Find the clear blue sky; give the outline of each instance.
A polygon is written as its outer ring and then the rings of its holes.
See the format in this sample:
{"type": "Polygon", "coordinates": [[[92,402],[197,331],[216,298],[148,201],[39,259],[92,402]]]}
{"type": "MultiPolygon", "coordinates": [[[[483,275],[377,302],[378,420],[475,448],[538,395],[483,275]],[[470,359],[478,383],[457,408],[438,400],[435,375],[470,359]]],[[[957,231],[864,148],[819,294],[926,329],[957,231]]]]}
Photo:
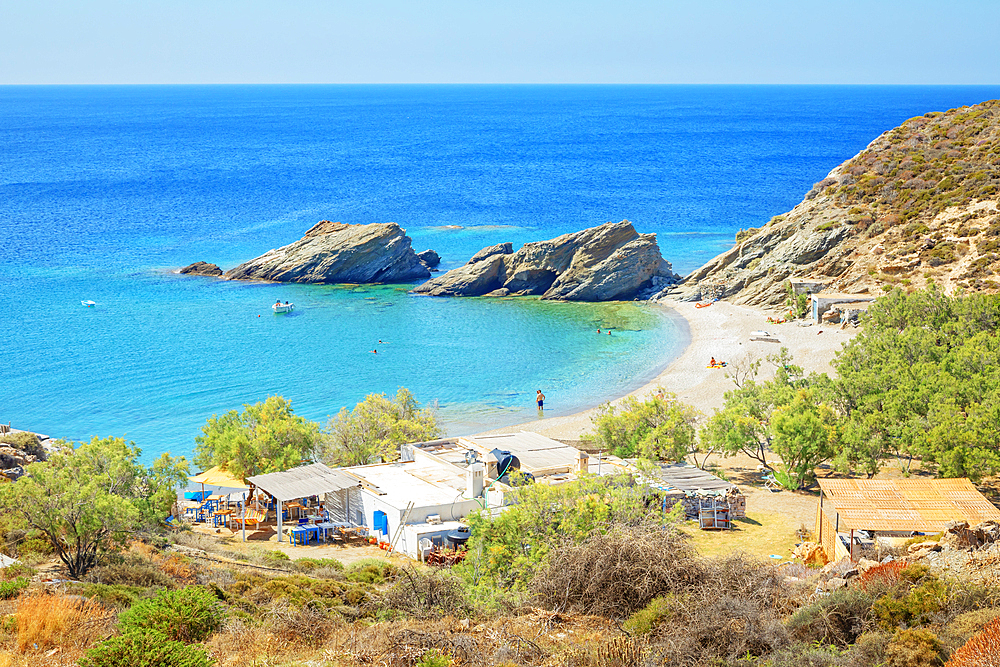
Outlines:
{"type": "Polygon", "coordinates": [[[0,84],[41,83],[774,83],[1000,84],[1000,0],[883,0],[794,1],[698,0],[676,1],[546,0],[369,0],[351,3],[343,0],[0,0],[0,84]]]}

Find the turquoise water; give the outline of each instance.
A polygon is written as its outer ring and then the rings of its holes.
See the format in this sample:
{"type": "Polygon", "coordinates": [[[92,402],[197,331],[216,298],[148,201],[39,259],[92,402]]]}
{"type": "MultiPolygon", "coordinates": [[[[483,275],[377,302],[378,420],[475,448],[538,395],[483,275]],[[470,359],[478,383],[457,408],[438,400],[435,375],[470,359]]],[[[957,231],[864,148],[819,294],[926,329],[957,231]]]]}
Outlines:
{"type": "Polygon", "coordinates": [[[0,300],[11,305],[0,319],[0,420],[60,438],[126,435],[151,458],[164,450],[187,455],[207,417],[278,393],[291,400],[296,412],[319,422],[372,392],[394,393],[400,385],[437,409],[450,434],[470,433],[535,418],[534,390],[546,392],[547,416],[568,414],[638,387],[685,344],[683,331],[666,311],[637,304],[562,304],[529,299],[440,299],[408,295],[408,286],[328,287],[238,283],[174,275],[171,270],[201,259],[228,267],[298,238],[320,218],[355,223],[396,221],[409,231],[416,249],[434,248],[443,256],[443,269],[460,265],[484,245],[545,239],[611,220],[631,219],[641,232],[656,232],[665,257],[683,274],[729,247],[736,229],[757,225],[795,205],[812,184],[879,134],[913,115],[998,97],[998,87],[500,86],[294,86],[68,87],[0,87],[0,300]],[[277,299],[296,302],[294,314],[275,317],[268,307],[277,299]]]}

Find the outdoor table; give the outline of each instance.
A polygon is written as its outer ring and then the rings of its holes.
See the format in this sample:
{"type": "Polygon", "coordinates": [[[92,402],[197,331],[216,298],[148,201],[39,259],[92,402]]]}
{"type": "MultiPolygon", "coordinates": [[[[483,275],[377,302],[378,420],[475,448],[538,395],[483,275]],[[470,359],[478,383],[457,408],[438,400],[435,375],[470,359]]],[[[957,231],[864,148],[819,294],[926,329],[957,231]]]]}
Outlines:
{"type": "Polygon", "coordinates": [[[328,532],[332,530],[335,532],[339,525],[331,522],[323,522],[316,524],[316,528],[322,531],[322,538],[325,543],[327,540],[328,532]]]}
{"type": "Polygon", "coordinates": [[[319,539],[319,528],[313,525],[303,524],[304,525],[295,526],[289,529],[292,540],[292,544],[294,544],[298,541],[301,541],[303,545],[308,543],[310,533],[315,533],[317,542],[319,539]]]}
{"type": "Polygon", "coordinates": [[[220,510],[213,513],[213,525],[217,528],[221,520],[223,525],[228,527],[230,518],[233,512],[230,508],[225,510],[220,510]]]}

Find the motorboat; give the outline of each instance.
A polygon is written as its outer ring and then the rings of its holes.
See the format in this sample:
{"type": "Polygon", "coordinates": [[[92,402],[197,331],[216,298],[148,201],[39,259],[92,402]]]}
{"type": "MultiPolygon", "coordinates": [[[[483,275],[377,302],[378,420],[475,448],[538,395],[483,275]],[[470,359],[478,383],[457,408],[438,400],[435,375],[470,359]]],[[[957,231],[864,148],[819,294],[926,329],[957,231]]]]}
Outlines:
{"type": "Polygon", "coordinates": [[[92,300],[82,300],[81,303],[86,307],[92,307],[96,305],[96,302],[92,300]]]}
{"type": "Polygon", "coordinates": [[[294,304],[288,302],[282,303],[277,301],[272,307],[272,309],[276,314],[293,312],[294,308],[294,304]]]}

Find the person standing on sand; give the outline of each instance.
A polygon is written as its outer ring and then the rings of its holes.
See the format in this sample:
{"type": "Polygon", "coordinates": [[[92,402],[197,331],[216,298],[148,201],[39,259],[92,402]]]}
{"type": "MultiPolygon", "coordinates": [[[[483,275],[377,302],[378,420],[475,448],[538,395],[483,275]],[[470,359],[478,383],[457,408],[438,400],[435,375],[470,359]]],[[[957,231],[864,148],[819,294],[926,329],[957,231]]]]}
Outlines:
{"type": "Polygon", "coordinates": [[[536,400],[538,409],[542,411],[545,396],[539,388],[536,393],[536,400]]]}

